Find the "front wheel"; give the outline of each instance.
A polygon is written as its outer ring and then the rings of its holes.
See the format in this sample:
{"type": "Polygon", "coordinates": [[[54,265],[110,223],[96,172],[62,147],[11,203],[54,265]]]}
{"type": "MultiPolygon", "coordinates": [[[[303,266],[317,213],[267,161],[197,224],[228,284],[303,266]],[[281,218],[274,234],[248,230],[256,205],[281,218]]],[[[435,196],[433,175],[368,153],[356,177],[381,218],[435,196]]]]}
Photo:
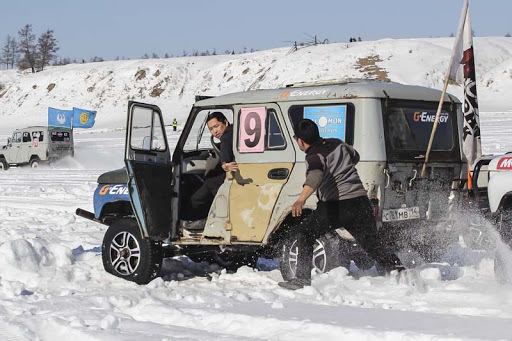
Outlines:
{"type": "Polygon", "coordinates": [[[9,165],[5,159],[0,159],[0,170],[7,170],[9,167],[9,165]]]}
{"type": "MultiPolygon", "coordinates": [[[[350,263],[350,258],[344,244],[345,240],[343,240],[335,233],[329,233],[317,239],[314,245],[312,262],[313,268],[317,274],[328,272],[330,270],[342,266],[349,269],[350,263]]],[[[279,259],[280,269],[283,279],[287,281],[295,277],[297,266],[297,256],[300,251],[297,246],[297,239],[295,234],[289,234],[282,238],[279,249],[279,259]]]]}
{"type": "Polygon", "coordinates": [[[162,263],[162,249],[160,243],[147,239],[142,238],[137,222],[134,219],[124,218],[113,223],[108,229],[104,237],[102,245],[102,254],[103,266],[107,272],[121,278],[140,284],[147,284],[159,274],[162,263]]]}

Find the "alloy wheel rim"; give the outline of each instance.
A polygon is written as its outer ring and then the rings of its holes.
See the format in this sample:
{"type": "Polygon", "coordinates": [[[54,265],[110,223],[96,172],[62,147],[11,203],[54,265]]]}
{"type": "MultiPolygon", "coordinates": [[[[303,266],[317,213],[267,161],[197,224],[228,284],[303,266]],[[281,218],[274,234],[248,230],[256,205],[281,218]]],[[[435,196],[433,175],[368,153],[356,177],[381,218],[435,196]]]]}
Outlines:
{"type": "MultiPolygon", "coordinates": [[[[324,273],[326,268],[327,260],[327,256],[325,246],[322,241],[317,238],[313,248],[313,253],[312,264],[315,271],[318,274],[324,273]]],[[[295,276],[297,265],[297,259],[298,253],[297,240],[294,240],[289,250],[288,257],[288,262],[289,268],[293,276],[295,276]]]]}
{"type": "Polygon", "coordinates": [[[139,243],[134,235],[125,231],[117,234],[112,240],[110,247],[110,260],[114,270],[121,275],[125,276],[132,275],[138,268],[140,261],[140,247],[139,243]]]}

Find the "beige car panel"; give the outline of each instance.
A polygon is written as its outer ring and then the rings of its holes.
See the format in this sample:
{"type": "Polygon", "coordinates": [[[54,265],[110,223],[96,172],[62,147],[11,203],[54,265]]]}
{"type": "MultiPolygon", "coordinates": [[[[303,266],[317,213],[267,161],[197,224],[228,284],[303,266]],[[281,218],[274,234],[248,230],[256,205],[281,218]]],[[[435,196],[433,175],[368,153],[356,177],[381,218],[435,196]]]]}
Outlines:
{"type": "Polygon", "coordinates": [[[263,163],[261,164],[239,164],[239,176],[233,180],[230,192],[230,220],[232,228],[231,233],[231,242],[261,242],[267,231],[270,219],[276,202],[283,186],[287,182],[293,163],[263,163]],[[268,174],[271,170],[278,168],[284,168],[288,170],[288,177],[284,179],[275,180],[269,179],[268,174]]]}

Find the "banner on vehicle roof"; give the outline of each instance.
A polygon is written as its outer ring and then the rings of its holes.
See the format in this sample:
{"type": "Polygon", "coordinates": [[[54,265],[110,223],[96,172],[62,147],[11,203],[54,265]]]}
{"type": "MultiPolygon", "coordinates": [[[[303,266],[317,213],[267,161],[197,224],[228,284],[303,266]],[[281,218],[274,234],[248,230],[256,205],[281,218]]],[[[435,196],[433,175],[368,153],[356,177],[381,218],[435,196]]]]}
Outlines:
{"type": "Polygon", "coordinates": [[[48,126],[53,127],[61,127],[72,128],[73,112],[72,110],[63,110],[50,107],[48,109],[48,126]]]}
{"type": "Polygon", "coordinates": [[[73,108],[73,128],[92,128],[95,122],[96,111],[87,110],[74,107],[73,108]]]}
{"type": "Polygon", "coordinates": [[[347,108],[344,104],[343,106],[322,106],[304,107],[304,118],[314,121],[318,125],[320,136],[323,138],[336,138],[345,141],[346,127],[347,108]]]}

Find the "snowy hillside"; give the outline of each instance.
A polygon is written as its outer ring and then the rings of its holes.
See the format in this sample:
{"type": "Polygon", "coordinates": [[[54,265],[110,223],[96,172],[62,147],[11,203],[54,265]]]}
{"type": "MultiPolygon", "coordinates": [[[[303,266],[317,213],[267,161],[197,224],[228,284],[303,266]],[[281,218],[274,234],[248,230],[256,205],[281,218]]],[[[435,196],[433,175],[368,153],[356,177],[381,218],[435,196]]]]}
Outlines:
{"type": "MultiPolygon", "coordinates": [[[[10,134],[12,128],[19,127],[21,119],[23,125],[46,124],[47,106],[66,109],[74,106],[98,110],[96,128],[115,128],[124,126],[128,99],[148,102],[159,105],[168,118],[177,117],[180,122],[184,120],[196,94],[217,95],[232,92],[252,89],[281,87],[294,82],[351,78],[379,77],[402,83],[441,88],[453,45],[453,38],[386,40],[352,43],[342,43],[304,47],[291,54],[289,47],[247,54],[106,62],[98,63],[76,64],[51,68],[36,74],[7,71],[0,71],[0,110],[0,135],[10,134]]],[[[512,39],[503,37],[484,37],[475,39],[479,99],[482,112],[512,112],[509,97],[512,93],[512,39]]],[[[448,91],[462,99],[462,87],[450,87],[448,91]]]]}

